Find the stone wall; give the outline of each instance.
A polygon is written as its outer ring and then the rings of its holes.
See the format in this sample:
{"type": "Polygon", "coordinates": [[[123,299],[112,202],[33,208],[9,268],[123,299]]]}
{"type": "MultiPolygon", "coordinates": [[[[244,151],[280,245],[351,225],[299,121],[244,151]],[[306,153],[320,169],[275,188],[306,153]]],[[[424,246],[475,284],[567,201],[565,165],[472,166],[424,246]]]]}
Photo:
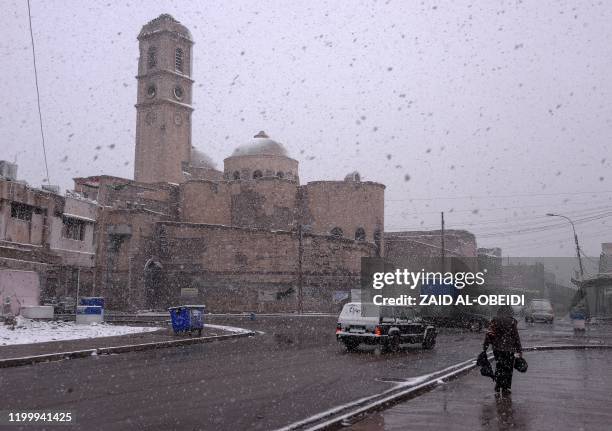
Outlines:
{"type": "Polygon", "coordinates": [[[376,233],[379,232],[381,241],[384,230],[384,185],[370,182],[348,181],[316,181],[301,187],[302,223],[309,228],[311,233],[323,235],[330,235],[333,228],[340,228],[344,237],[353,240],[359,227],[365,231],[365,240],[374,244],[376,233]]]}
{"type": "Polygon", "coordinates": [[[334,294],[338,291],[349,293],[351,288],[359,287],[360,257],[375,255],[375,246],[371,244],[306,234],[302,238],[303,253],[300,253],[300,238],[297,232],[277,231],[199,224],[157,222],[156,235],[141,240],[149,244],[141,248],[151,253],[150,257],[142,256],[140,261],[145,263],[145,273],[138,283],[143,283],[138,289],[153,298],[143,298],[143,302],[157,308],[186,302],[185,295],[190,294],[189,302],[199,301],[205,303],[211,312],[244,311],[296,311],[298,307],[298,297],[300,273],[300,254],[302,258],[301,270],[304,311],[337,311],[339,305],[333,302],[334,294]],[[165,232],[160,239],[159,231],[165,232]]]}
{"type": "Polygon", "coordinates": [[[296,217],[300,210],[297,206],[296,194],[297,190],[297,184],[291,181],[277,178],[263,178],[257,181],[241,182],[234,182],[229,185],[231,196],[231,225],[249,228],[261,228],[277,230],[293,230],[297,225],[296,217]]]}
{"type": "Polygon", "coordinates": [[[107,298],[108,309],[128,309],[133,310],[146,307],[142,288],[143,282],[144,256],[155,255],[151,250],[150,241],[154,238],[160,240],[155,230],[155,222],[165,218],[158,213],[143,209],[108,209],[101,213],[97,230],[97,245],[95,278],[93,290],[95,294],[107,298]]]}
{"type": "MultiPolygon", "coordinates": [[[[441,270],[442,244],[441,231],[418,231],[388,232],[384,233],[385,241],[385,258],[398,266],[404,266],[409,265],[415,268],[424,268],[428,270],[441,270]]],[[[470,271],[478,271],[477,249],[475,236],[471,232],[460,230],[446,230],[444,238],[445,257],[450,259],[446,262],[445,270],[470,271]],[[456,267],[450,269],[451,264],[456,267]]]]}
{"type": "Polygon", "coordinates": [[[180,220],[192,223],[203,223],[231,225],[231,201],[227,184],[208,181],[189,181],[180,185],[180,220]]]}
{"type": "Polygon", "coordinates": [[[125,208],[129,209],[138,206],[154,211],[162,213],[170,217],[178,217],[179,188],[177,184],[161,183],[150,184],[137,182],[133,180],[103,175],[99,176],[75,179],[75,191],[82,194],[103,206],[109,206],[117,208],[125,208]]]}

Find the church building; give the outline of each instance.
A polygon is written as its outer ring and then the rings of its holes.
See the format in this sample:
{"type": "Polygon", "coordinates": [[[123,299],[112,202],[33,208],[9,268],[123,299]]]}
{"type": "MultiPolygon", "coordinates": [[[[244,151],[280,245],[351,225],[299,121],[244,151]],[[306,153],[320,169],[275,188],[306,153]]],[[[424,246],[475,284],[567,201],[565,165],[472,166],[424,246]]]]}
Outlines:
{"type": "Polygon", "coordinates": [[[109,308],[129,310],[165,307],[181,303],[205,302],[210,312],[247,311],[335,311],[349,296],[350,289],[359,287],[360,262],[362,257],[379,255],[383,249],[384,215],[384,184],[362,181],[356,171],[337,181],[323,180],[300,184],[299,161],[291,157],[284,146],[261,131],[235,145],[235,149],[223,162],[223,170],[217,170],[212,160],[192,143],[193,114],[193,39],[189,30],[170,15],[164,14],[144,25],[138,37],[140,52],[137,75],[135,165],[133,180],[103,175],[75,179],[75,191],[80,197],[97,202],[99,209],[95,226],[96,250],[93,282],[89,294],[104,296],[109,308]]]}

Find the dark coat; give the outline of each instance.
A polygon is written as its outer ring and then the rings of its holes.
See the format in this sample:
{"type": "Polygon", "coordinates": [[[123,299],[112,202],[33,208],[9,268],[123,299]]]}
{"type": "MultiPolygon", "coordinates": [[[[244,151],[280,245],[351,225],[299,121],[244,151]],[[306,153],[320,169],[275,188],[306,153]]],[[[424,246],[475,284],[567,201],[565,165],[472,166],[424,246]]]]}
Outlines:
{"type": "Polygon", "coordinates": [[[493,350],[500,351],[521,353],[522,349],[517,326],[517,322],[514,318],[507,316],[501,317],[499,316],[492,319],[487,332],[485,336],[485,340],[482,349],[487,350],[488,346],[492,345],[493,350]]]}

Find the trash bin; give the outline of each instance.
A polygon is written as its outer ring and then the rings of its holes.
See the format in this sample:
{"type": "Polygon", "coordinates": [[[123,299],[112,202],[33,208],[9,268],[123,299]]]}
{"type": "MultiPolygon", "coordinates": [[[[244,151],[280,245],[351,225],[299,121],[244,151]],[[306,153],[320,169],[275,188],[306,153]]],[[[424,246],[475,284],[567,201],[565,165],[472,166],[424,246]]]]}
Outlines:
{"type": "Polygon", "coordinates": [[[574,332],[576,332],[580,333],[585,332],[586,328],[585,326],[586,318],[586,313],[585,313],[581,310],[573,310],[570,314],[570,318],[572,319],[574,332]]]}
{"type": "Polygon", "coordinates": [[[204,305],[182,305],[184,306],[170,307],[169,309],[172,326],[175,334],[186,333],[190,335],[195,331],[197,331],[199,337],[201,335],[204,324],[204,305]]]}
{"type": "Polygon", "coordinates": [[[76,306],[76,324],[81,324],[102,323],[103,321],[103,311],[102,307],[98,306],[76,306]]]}

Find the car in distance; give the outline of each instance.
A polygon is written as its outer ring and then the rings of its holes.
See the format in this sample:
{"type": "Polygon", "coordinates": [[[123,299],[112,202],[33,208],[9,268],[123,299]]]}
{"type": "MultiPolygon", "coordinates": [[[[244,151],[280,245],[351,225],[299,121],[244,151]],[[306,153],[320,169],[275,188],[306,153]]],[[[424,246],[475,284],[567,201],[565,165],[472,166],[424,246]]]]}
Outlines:
{"type": "Polygon", "coordinates": [[[554,319],[554,312],[551,304],[549,300],[545,299],[534,299],[524,308],[525,322],[528,323],[533,323],[539,321],[549,323],[553,323],[554,319]]]}
{"type": "Polygon", "coordinates": [[[436,343],[437,332],[434,326],[423,321],[417,314],[417,310],[413,307],[391,306],[380,306],[370,303],[361,303],[354,302],[345,304],[339,316],[336,331],[337,341],[343,343],[348,351],[355,351],[362,344],[375,345],[387,351],[395,352],[400,350],[402,344],[413,343],[420,343],[424,349],[433,349],[436,343]]]}

